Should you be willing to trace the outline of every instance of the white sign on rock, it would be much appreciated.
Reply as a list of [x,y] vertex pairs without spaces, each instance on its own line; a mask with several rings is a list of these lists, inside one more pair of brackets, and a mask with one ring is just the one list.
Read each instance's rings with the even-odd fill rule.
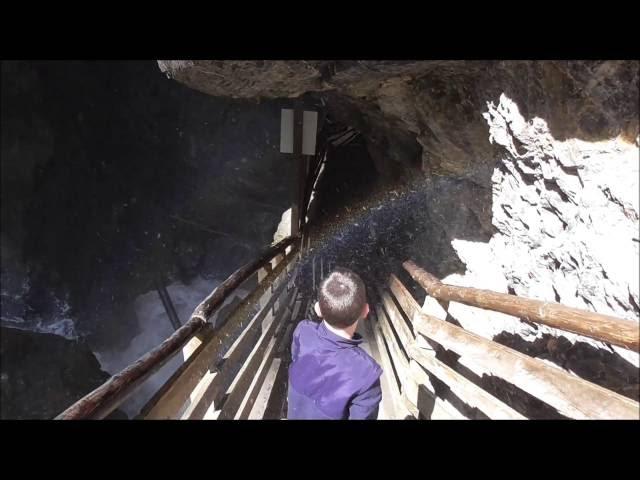
[[[315,155],[317,131],[318,113],[313,111],[303,111],[302,139],[302,155]],[[294,153],[294,109],[281,109],[281,126],[280,149],[280,153]]]

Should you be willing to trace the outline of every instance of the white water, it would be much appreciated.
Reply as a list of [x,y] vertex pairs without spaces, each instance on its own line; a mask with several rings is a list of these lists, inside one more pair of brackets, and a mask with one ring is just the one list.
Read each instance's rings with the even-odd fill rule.
[[54,313],[49,317],[44,318],[39,316],[34,319],[27,321],[21,315],[24,311],[24,299],[31,287],[28,276],[23,281],[18,292],[1,289],[0,294],[2,305],[0,317],[0,324],[4,327],[13,328],[41,333],[47,333],[61,336],[70,340],[74,340],[78,338],[73,319],[71,317],[70,307],[68,302],[68,298],[60,299],[53,296],[54,309]]
[[[173,328],[164,308],[157,291],[153,290],[137,297],[134,305],[140,333],[132,339],[127,348],[121,350],[99,351],[94,352],[104,370],[113,375],[117,373],[134,362],[140,357],[161,343],[174,332]],[[184,324],[189,318],[194,309],[221,281],[215,280],[208,280],[198,277],[188,285],[177,282],[168,286],[167,290],[180,320]],[[184,361],[183,354],[178,354],[138,388],[133,396],[128,399],[120,408],[131,418],[138,414],[140,410],[151,397]],[[241,291],[242,297],[247,292]]]

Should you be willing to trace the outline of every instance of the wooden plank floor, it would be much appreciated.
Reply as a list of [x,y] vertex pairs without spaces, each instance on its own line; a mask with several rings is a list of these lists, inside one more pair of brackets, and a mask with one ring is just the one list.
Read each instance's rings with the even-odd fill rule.
[[[382,367],[377,345],[376,344],[370,322],[370,317],[363,322],[359,323],[357,331],[363,338],[363,342],[360,347],[368,353]],[[382,398],[380,405],[377,420],[396,419],[391,399],[392,392],[388,383],[387,376],[383,374],[381,378]]]

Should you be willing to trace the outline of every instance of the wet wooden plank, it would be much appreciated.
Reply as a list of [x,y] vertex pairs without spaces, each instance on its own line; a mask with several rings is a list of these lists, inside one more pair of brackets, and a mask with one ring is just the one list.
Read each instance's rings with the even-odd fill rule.
[[278,357],[281,361],[277,375],[274,381],[274,385],[269,399],[264,411],[263,415],[263,419],[276,420],[286,417],[285,409],[286,399],[288,392],[288,367],[289,363],[285,357]]
[[286,407],[288,388],[288,370],[291,359],[291,345],[293,332],[298,323],[300,309],[303,299],[295,299],[295,305],[290,305],[293,313],[281,329],[276,345],[275,357],[281,359],[280,368],[276,377],[274,386],[268,404],[265,409],[264,416],[267,419],[278,419],[286,417]]
[[386,343],[389,349],[392,362],[397,373],[400,378],[401,388],[403,388],[405,383],[408,379],[407,375],[409,366],[409,360],[408,355],[404,352],[396,338],[386,315],[379,304],[376,304],[375,311],[376,309],[377,323],[384,337]]
[[448,400],[440,397],[435,392],[428,376],[420,367],[416,362],[412,360],[409,369],[409,373],[413,379],[412,383],[408,385],[404,395],[410,403],[414,405],[423,417],[429,420],[469,420],[466,416],[455,408]]
[[268,369],[261,387],[253,406],[248,416],[248,420],[259,420],[264,418],[266,409],[274,388],[277,375],[281,367],[281,358],[273,358]]

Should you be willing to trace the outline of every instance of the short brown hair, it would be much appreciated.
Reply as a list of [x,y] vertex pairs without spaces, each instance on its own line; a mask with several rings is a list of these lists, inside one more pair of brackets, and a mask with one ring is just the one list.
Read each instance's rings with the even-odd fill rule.
[[319,289],[318,299],[320,310],[325,321],[334,327],[343,328],[353,325],[359,318],[367,302],[365,285],[359,275],[348,269],[339,267],[329,274],[322,282]]

